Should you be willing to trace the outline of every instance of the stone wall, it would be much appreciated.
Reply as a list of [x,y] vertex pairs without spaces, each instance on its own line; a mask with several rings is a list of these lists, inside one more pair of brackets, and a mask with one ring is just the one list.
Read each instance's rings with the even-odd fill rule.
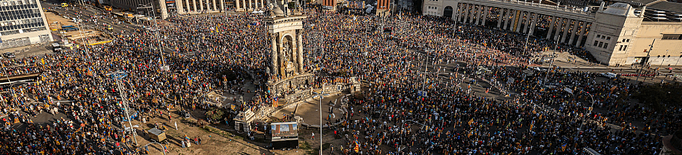
[[287,103],[293,103],[301,101],[303,101],[312,97],[312,90],[308,89],[309,90],[303,90],[296,93],[287,95],[285,97],[285,101],[286,99]]

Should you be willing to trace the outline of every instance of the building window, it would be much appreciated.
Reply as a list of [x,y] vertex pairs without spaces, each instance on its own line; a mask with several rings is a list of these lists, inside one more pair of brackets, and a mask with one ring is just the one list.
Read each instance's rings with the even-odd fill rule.
[[597,46],[599,42],[598,41],[594,41],[594,45],[592,46]]
[[597,35],[596,38],[600,38],[601,36],[602,35]]
[[626,50],[628,45],[624,45],[623,49],[621,50],[625,51]]
[[606,40],[610,40],[611,38],[612,37],[607,37]]
[[682,40],[682,34],[663,34],[663,35],[662,39],[665,40]]
[[608,43],[604,43],[604,44],[603,48],[606,49],[608,48]]
[[622,51],[624,45],[620,45],[619,50],[620,51]]
[[626,39],[626,42],[629,42],[630,40],[631,39]]
[[598,47],[600,47],[601,48],[603,44],[603,42],[599,42]]
[[601,39],[605,39],[605,36],[601,36]]

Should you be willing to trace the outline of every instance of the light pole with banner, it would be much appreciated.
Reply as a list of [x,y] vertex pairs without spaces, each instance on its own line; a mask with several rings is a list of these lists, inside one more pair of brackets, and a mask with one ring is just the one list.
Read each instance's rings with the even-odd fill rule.
[[[319,111],[320,123],[319,130],[320,134],[319,132],[320,142],[320,155],[322,155],[323,150],[322,145],[323,140],[322,142],[323,132],[323,120],[322,109],[323,111],[321,104],[322,106],[322,102],[324,93],[325,83],[323,83],[321,89],[320,93],[316,93],[319,98]],[[315,93],[314,91],[313,93]]]
[[116,71],[118,72],[113,72],[106,74],[116,81],[117,89],[119,92],[124,110],[125,116],[128,121],[130,129],[130,132],[132,132],[134,137],[133,139],[135,143],[136,147],[138,144],[136,137],[137,135],[134,129],[132,124],[132,120],[129,114],[130,114],[128,103],[128,101],[126,97],[126,92],[125,92],[123,84],[122,85],[121,80],[127,76],[127,73],[126,73],[122,71]]

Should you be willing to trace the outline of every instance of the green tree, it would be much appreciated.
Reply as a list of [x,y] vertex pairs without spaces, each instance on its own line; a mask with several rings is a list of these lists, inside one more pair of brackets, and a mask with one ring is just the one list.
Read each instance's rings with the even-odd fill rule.
[[224,114],[223,110],[221,110],[217,108],[214,108],[210,110],[205,113],[207,118],[214,120],[220,120],[222,119]]

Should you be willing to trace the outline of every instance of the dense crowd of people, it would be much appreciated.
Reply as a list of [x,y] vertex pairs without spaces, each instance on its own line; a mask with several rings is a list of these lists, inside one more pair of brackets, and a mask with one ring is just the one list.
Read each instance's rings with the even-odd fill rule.
[[[450,21],[438,17],[401,15],[384,18],[321,12],[310,9],[305,24],[304,39],[307,56],[305,71],[323,75],[309,84],[319,87],[322,83],[340,82],[349,77],[356,77],[369,85],[368,92],[350,101],[355,105],[335,129],[346,133],[347,144],[333,153],[362,154],[564,154],[583,151],[586,146],[605,154],[657,154],[661,146],[659,137],[679,128],[681,109],[675,108],[660,112],[628,102],[627,97],[642,85],[622,79],[616,79],[597,82],[596,74],[558,69],[547,71],[533,69],[528,56],[541,51],[552,43],[544,40],[528,43],[529,52],[523,52],[525,36],[465,25],[453,29]],[[225,14],[190,17],[173,16],[157,25],[150,24],[131,32],[114,32],[115,39],[109,44],[85,47],[61,53],[0,61],[5,69],[0,74],[6,76],[40,73],[36,81],[2,88],[2,133],[2,154],[84,154],[95,152],[114,155],[114,150],[127,154],[136,154],[136,150],[125,148],[133,143],[122,123],[131,119],[146,123],[152,116],[171,119],[169,112],[172,107],[208,109],[212,106],[198,101],[203,94],[211,91],[245,93],[241,86],[248,79],[264,84],[270,77],[264,73],[269,63],[270,40],[261,14]],[[237,110],[250,109],[256,111],[262,106],[268,106],[274,97],[269,95],[262,84],[255,91],[257,97],[237,106]],[[34,123],[32,119],[42,112],[61,113],[67,116],[45,124]],[[500,98],[484,97],[480,94],[498,94]],[[125,108],[130,108],[130,118],[123,117]],[[114,72],[124,72],[125,77],[114,77]],[[486,92],[476,92],[474,88],[484,88]]]

